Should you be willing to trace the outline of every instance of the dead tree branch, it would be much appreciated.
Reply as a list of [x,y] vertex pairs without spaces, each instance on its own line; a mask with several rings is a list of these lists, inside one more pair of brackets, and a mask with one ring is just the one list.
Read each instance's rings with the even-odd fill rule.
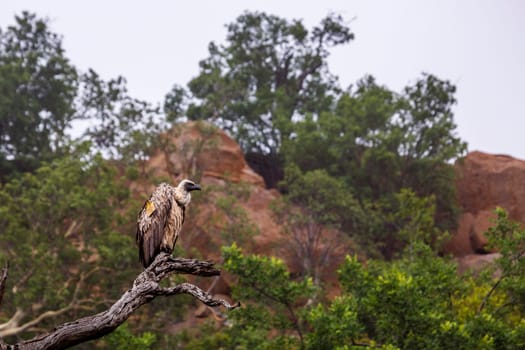
[[7,262],[3,269],[0,272],[0,306],[1,306],[7,279],[8,275],[8,264]]
[[73,309],[78,309],[84,307],[84,304],[90,300],[78,299],[79,292],[83,289],[85,280],[91,275],[101,269],[97,267],[86,273],[81,273],[78,281],[75,287],[72,298],[68,305],[56,310],[50,310],[46,311],[23,324],[20,323],[27,313],[18,308],[13,316],[6,323],[0,324],[0,339],[3,338],[21,333],[35,326],[46,318],[53,318],[65,313]]
[[184,283],[169,287],[160,287],[160,281],[171,274],[188,274],[202,276],[216,276],[221,273],[211,262],[201,261],[193,259],[175,258],[162,252],[148,268],[136,278],[131,289],[127,290],[108,310],[70,322],[61,325],[47,333],[14,345],[0,344],[0,350],[6,350],[17,349],[22,350],[45,349],[64,349],[91,340],[99,338],[111,332],[126,320],[135,310],[159,296],[168,296],[180,294],[187,294],[191,295],[205,304],[213,307],[222,305],[229,310],[238,307],[239,303],[232,305],[224,300],[215,298],[195,285],[188,283]]

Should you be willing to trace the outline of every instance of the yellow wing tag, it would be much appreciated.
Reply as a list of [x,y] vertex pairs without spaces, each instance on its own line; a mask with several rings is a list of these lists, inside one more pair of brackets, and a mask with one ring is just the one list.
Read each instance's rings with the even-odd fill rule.
[[148,200],[147,200],[145,204],[145,210],[147,215],[150,216],[153,214],[156,209],[154,203]]

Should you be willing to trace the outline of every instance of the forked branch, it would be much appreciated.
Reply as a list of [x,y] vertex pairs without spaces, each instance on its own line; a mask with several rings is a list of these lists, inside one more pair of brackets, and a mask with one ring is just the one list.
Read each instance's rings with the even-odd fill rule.
[[188,283],[184,283],[170,287],[161,287],[160,283],[162,279],[171,274],[188,274],[202,276],[216,276],[221,273],[211,262],[180,258],[175,258],[162,252],[148,268],[136,278],[131,289],[125,292],[108,310],[70,322],[61,325],[47,333],[14,345],[0,344],[0,350],[17,349],[21,350],[38,349],[63,349],[91,340],[99,338],[111,332],[126,320],[135,310],[159,296],[168,296],[180,294],[189,294],[209,306],[213,307],[221,305],[228,309],[233,309],[239,306],[239,303],[232,305],[224,300],[215,298],[195,285]]

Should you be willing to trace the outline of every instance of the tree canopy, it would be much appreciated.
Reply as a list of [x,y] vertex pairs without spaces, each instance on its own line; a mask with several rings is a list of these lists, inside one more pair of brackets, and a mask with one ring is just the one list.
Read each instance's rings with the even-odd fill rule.
[[66,130],[74,117],[73,101],[75,100],[78,74],[65,55],[60,36],[50,31],[45,20],[39,19],[36,15],[25,12],[15,18],[17,24],[0,31],[0,168],[4,174],[11,169],[34,170],[41,160],[50,160],[55,154],[60,153],[66,142]]
[[[24,11],[20,16],[15,17],[15,24],[0,32],[0,170],[3,178],[12,173],[33,171],[44,161],[50,161],[68,153],[72,144],[71,129],[75,128],[83,133],[81,139],[92,142],[96,149],[114,157],[143,158],[153,143],[154,135],[158,134],[165,126],[157,108],[152,107],[150,103],[133,98],[127,94],[126,81],[122,76],[105,82],[92,68],[85,72],[79,72],[66,56],[62,44],[62,37],[49,29],[49,21]],[[78,121],[88,121],[89,127],[82,130]]]
[[210,56],[200,62],[200,74],[190,81],[188,86],[196,101],[190,104],[187,113],[190,119],[210,119],[234,136],[245,152],[254,151],[266,154],[278,155],[283,140],[287,139],[293,132],[292,124],[295,117],[311,113],[319,113],[331,103],[333,95],[337,90],[336,79],[328,70],[327,61],[330,48],[350,42],[354,37],[341,16],[332,14],[324,18],[319,25],[309,31],[300,20],[289,21],[269,14],[257,12],[246,12],[227,26],[226,44],[221,45],[211,42],[208,48]]

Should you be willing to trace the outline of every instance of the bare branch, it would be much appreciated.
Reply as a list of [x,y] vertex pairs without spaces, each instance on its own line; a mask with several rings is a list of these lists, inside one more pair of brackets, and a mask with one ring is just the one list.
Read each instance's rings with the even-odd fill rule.
[[26,283],[33,274],[35,270],[35,268],[31,268],[19,279],[13,287],[12,289],[13,293],[17,293],[17,292],[20,288],[22,286]]
[[109,309],[94,315],[85,317],[59,326],[50,332],[12,346],[0,343],[0,350],[7,350],[13,348],[21,350],[44,349],[64,349],[91,340],[99,338],[111,332],[126,320],[135,310],[159,296],[168,296],[180,294],[189,294],[209,306],[223,306],[229,309],[233,309],[241,305],[237,303],[232,305],[226,301],[212,296],[198,287],[189,283],[184,283],[170,287],[161,287],[160,283],[162,279],[171,274],[189,274],[201,276],[217,276],[221,272],[210,262],[192,259],[174,258],[167,254],[161,253],[148,268],[136,278],[131,289],[125,292]]
[[25,312],[19,308],[17,308],[15,314],[6,322],[2,324],[0,324],[0,333],[4,332],[3,331],[17,326],[22,319],[25,315]]
[[183,283],[176,286],[168,288],[163,288],[159,290],[157,295],[167,296],[179,294],[187,294],[191,295],[206,305],[212,307],[223,306],[229,310],[233,309],[240,306],[239,302],[232,305],[224,299],[215,298],[195,285],[188,283]]
[[3,269],[0,272],[0,306],[1,306],[7,279],[8,275],[8,264],[7,262]]
[[72,298],[68,305],[56,310],[50,310],[46,311],[29,321],[21,325],[19,325],[26,313],[18,309],[11,319],[7,322],[1,325],[0,326],[0,338],[3,338],[21,333],[35,326],[45,319],[59,316],[73,309],[79,309],[84,307],[83,304],[92,301],[86,299],[78,300],[78,295],[81,289],[83,288],[85,280],[94,273],[101,269],[97,267],[85,273],[81,273],[79,280],[75,287]]
[[8,337],[9,336],[18,334],[36,325],[43,320],[47,318],[54,317],[58,316],[72,309],[75,305],[70,304],[58,310],[50,310],[45,312],[41,314],[37,317],[30,321],[22,325],[18,325],[21,320],[25,314],[24,312],[18,312],[22,310],[18,310],[15,314],[6,324],[5,330],[0,330],[0,338]]

